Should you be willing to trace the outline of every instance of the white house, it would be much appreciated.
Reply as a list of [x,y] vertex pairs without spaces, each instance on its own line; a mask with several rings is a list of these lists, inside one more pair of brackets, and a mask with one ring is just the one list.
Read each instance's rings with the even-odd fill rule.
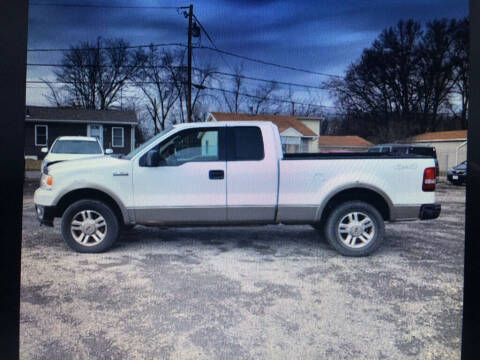
[[208,116],[207,121],[272,121],[279,129],[283,151],[287,153],[302,152],[316,152],[318,148],[317,142],[318,134],[300,121],[295,116],[285,115],[275,115],[263,114],[255,115],[239,113],[211,112]]
[[447,171],[449,167],[453,166],[465,160],[467,156],[467,130],[455,130],[453,131],[429,132],[412,137],[409,142],[417,144],[427,145],[436,147],[437,157],[439,164],[440,172],[443,173]]

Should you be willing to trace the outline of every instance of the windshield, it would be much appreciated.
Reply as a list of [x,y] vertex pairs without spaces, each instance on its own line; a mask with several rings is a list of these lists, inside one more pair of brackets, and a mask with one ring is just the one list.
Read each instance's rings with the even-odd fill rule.
[[146,142],[141,145],[128,154],[124,156],[120,157],[123,159],[127,159],[129,160],[131,159],[140,152],[158,139],[173,129],[173,126],[168,127],[159,133],[155,136],[151,138]]
[[102,149],[97,141],[79,140],[57,140],[52,148],[51,153],[60,154],[103,154]]

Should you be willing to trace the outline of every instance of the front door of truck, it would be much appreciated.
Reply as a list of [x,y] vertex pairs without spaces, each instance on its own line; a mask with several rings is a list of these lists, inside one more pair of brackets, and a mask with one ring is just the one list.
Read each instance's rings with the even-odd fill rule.
[[[150,150],[151,154],[144,154],[134,165],[134,176],[133,180],[135,215],[138,223],[149,224],[214,224],[226,222],[226,169],[224,140],[225,136],[224,127],[206,127],[204,128],[192,128],[183,130],[174,134]],[[159,165],[153,167],[145,166],[146,156],[152,156],[152,152],[160,160]]]

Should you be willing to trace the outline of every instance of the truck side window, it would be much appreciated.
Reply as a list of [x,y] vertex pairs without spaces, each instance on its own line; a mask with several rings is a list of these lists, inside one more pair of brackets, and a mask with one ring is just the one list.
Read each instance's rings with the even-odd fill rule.
[[[164,166],[177,166],[189,162],[199,162],[220,161],[225,158],[221,147],[223,132],[216,128],[200,128],[198,129],[190,129],[179,132],[156,146],[150,151],[158,151],[161,159],[164,161]],[[140,160],[140,167],[143,163],[143,159],[146,155]]]
[[262,160],[264,157],[264,147],[262,134],[260,128],[253,126],[241,126],[237,127],[228,127],[228,135],[227,144],[228,150],[228,160],[233,161],[249,161]]
[[169,140],[160,147],[160,155],[167,163],[167,165],[179,165],[188,162],[211,161],[219,161],[219,153],[218,130],[201,130],[193,129],[191,130],[183,131]]

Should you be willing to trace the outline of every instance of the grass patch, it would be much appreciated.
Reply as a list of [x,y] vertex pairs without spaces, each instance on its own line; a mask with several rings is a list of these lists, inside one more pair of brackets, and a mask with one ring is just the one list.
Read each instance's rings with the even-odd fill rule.
[[41,160],[25,159],[25,170],[30,170],[28,171],[36,170],[40,171],[41,169],[41,165],[42,161]]

